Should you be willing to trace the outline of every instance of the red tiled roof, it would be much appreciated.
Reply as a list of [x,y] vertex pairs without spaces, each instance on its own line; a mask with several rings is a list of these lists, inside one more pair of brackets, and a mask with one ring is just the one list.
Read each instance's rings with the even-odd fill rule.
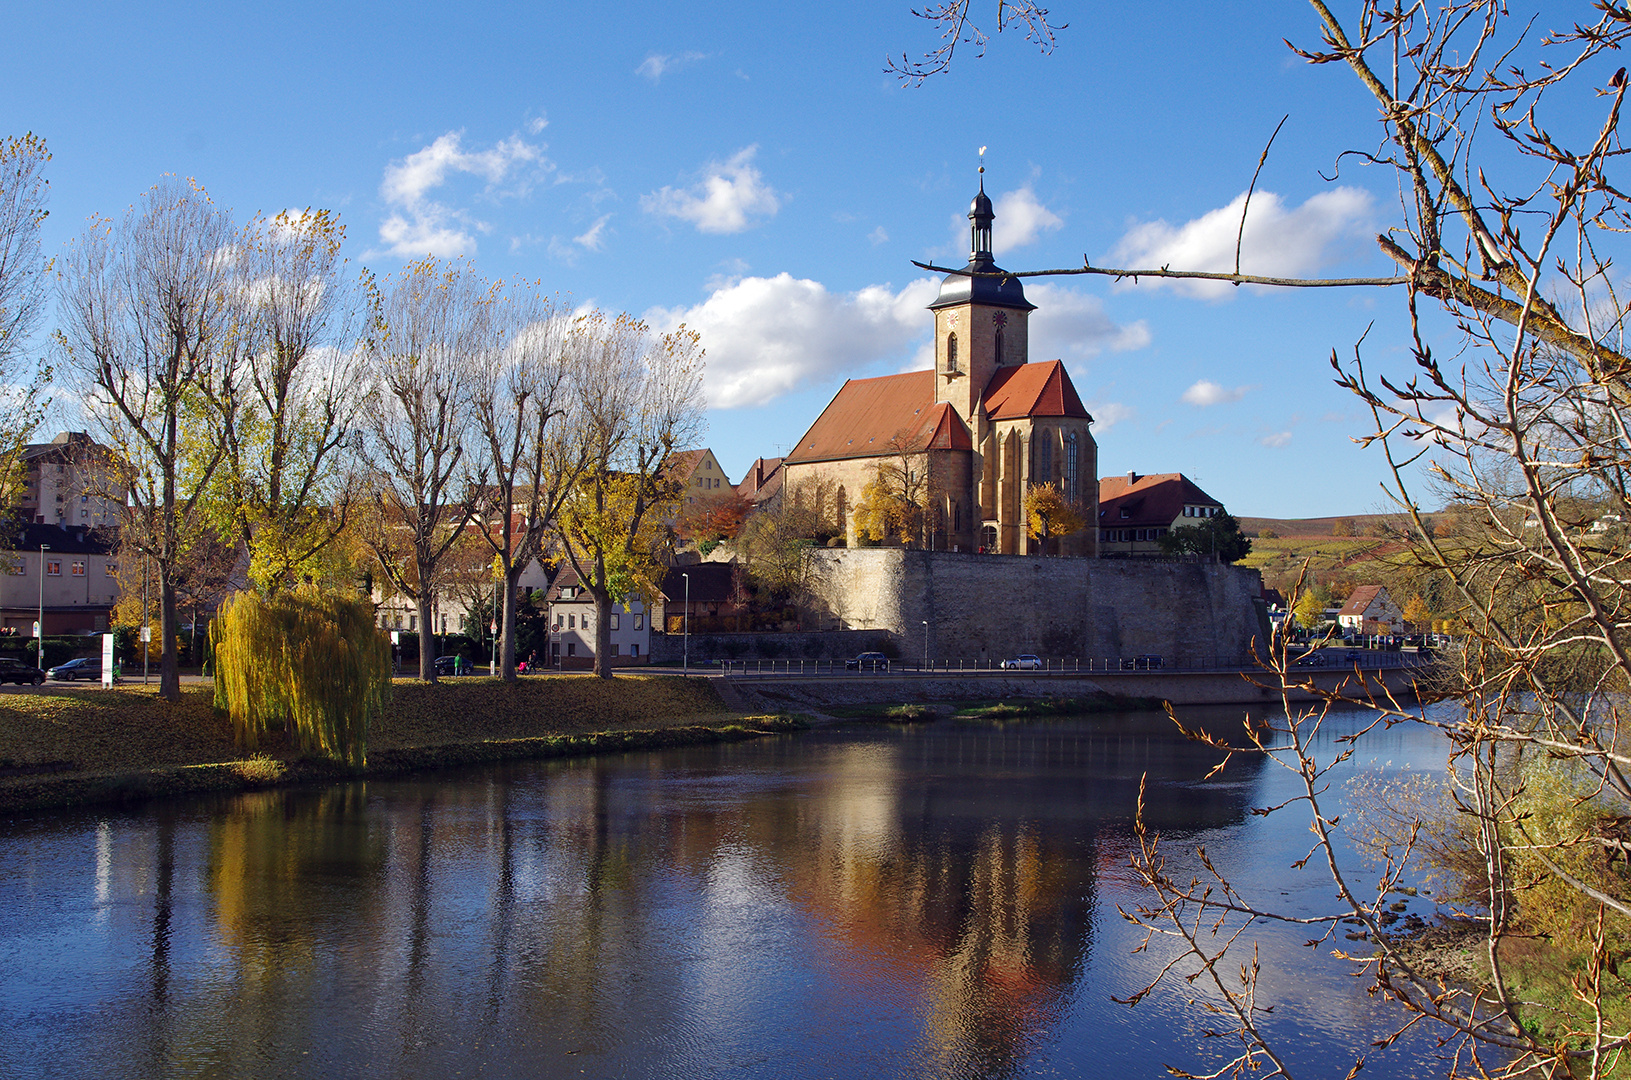
[[1356,587],[1346,602],[1340,610],[1339,615],[1348,615],[1353,616],[1362,615],[1384,589],[1384,586],[1368,585]]
[[998,369],[986,388],[983,399],[987,415],[994,420],[1047,416],[1064,416],[1091,419],[1080,399],[1061,360],[1039,363],[1030,363]]
[[897,439],[909,452],[933,449],[973,449],[967,427],[948,403],[934,404],[934,372],[928,370],[869,379],[849,379],[784,461],[789,464],[877,456],[892,452],[891,441]]
[[668,476],[672,479],[687,483],[708,452],[707,448],[678,451],[671,454],[666,463]]
[[[1124,525],[1134,527],[1149,525],[1169,526],[1182,516],[1185,505],[1222,505],[1181,474],[1134,475],[1134,479],[1121,475],[1099,479],[1099,502],[1100,524],[1105,527]],[[1129,512],[1127,517],[1120,516],[1123,507]]]

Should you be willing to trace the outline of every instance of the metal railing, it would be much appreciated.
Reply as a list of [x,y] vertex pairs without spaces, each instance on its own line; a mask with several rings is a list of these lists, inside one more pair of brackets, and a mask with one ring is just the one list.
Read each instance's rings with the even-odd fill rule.
[[[1070,676],[1097,674],[1158,674],[1190,672],[1231,672],[1260,669],[1258,660],[1251,656],[1152,657],[1147,655],[1132,657],[1041,657],[1039,668],[1003,667],[1001,660],[884,660],[874,661],[797,659],[719,660],[691,661],[692,670],[738,678],[862,676],[879,675],[938,677]],[[1305,663],[1294,653],[1288,654],[1288,666],[1292,672],[1359,670],[1367,671],[1421,666],[1431,662],[1431,657],[1422,654],[1335,648]]]

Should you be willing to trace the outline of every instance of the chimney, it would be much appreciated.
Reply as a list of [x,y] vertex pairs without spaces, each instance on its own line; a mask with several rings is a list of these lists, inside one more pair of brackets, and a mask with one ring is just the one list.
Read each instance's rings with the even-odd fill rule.
[[1132,486],[1136,484],[1138,477],[1136,471],[1129,470],[1127,474],[1128,485]]

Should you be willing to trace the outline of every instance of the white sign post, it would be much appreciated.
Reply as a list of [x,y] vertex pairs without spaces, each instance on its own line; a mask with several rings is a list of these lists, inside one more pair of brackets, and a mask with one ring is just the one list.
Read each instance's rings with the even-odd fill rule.
[[101,679],[103,688],[111,688],[113,683],[115,660],[115,634],[105,632],[102,636],[102,675]]

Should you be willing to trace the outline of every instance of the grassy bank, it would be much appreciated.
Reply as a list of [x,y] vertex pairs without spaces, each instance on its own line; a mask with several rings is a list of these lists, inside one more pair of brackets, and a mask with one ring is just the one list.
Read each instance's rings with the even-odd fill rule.
[[[0,696],[0,811],[349,778],[360,774],[326,762],[302,759],[276,739],[251,752],[236,747],[228,720],[215,712],[209,687],[185,687],[180,704],[159,700],[154,689],[126,687],[61,694],[11,694]],[[708,680],[632,675],[610,681],[571,675],[528,678],[513,686],[486,677],[449,680],[433,686],[403,680],[395,683],[387,715],[370,735],[366,775],[374,776],[509,759],[565,756],[744,738],[798,726],[772,717],[744,718],[728,710]]]

